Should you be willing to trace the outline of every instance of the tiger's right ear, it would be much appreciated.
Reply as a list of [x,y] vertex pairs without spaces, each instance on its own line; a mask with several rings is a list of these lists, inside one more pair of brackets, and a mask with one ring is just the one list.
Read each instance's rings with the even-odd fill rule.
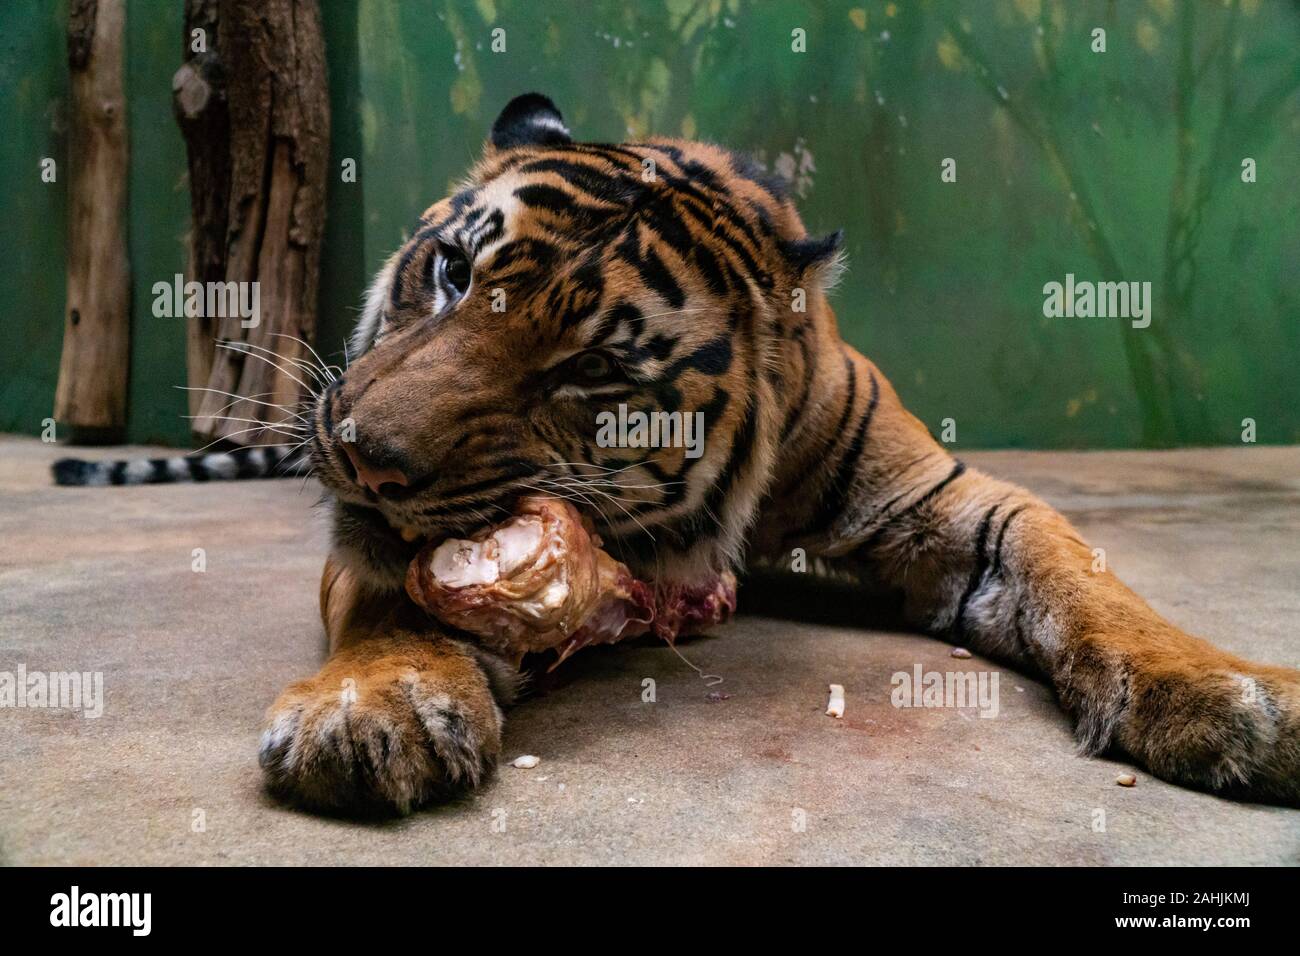
[[572,142],[570,133],[559,111],[550,99],[538,93],[529,93],[517,97],[509,102],[493,124],[488,144],[489,151],[532,145],[563,145]]
[[845,259],[843,251],[843,229],[820,238],[806,237],[792,240],[778,240],[780,251],[799,279],[814,283],[825,291],[832,289],[838,281],[845,268]]

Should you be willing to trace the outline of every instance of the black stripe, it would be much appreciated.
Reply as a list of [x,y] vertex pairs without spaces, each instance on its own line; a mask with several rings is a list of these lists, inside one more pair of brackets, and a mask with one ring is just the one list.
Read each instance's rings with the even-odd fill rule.
[[1022,504],[1011,511],[1001,526],[996,543],[992,571],[993,575],[1000,575],[1002,570],[1002,552],[1004,539],[1008,528],[1014,518],[1029,506]]
[[[389,293],[389,302],[394,312],[413,305],[404,300],[403,296],[407,282],[406,273],[412,261],[417,255],[426,250],[426,244],[422,238],[426,233],[432,235],[434,230],[426,229],[417,234],[417,241],[410,242],[394,270],[394,278]],[[429,250],[430,258],[433,254],[433,250]],[[421,277],[421,288],[423,285],[423,277]]]
[[306,454],[305,450],[297,449],[284,452],[280,449],[268,446],[265,451],[266,455],[266,462],[263,477],[277,477],[276,471],[284,465],[297,461],[296,455]]
[[756,403],[751,403],[746,412],[745,418],[734,436],[726,464],[718,474],[700,506],[674,520],[670,525],[663,528],[664,533],[673,537],[679,547],[687,548],[695,541],[713,532],[723,519],[725,502],[728,494],[750,460],[754,444],[757,427],[757,412]]
[[[730,201],[733,197],[729,192],[720,191],[712,197],[706,197],[693,188],[690,183],[680,180],[673,180],[672,184],[678,189],[696,197],[702,208],[707,210],[714,219],[709,225],[711,231],[737,253],[752,268],[752,273],[761,286],[768,287],[772,284],[771,276],[755,262],[750,251],[740,242],[718,229],[719,219],[736,230],[749,244],[755,255],[762,255],[763,244],[739,209]],[[763,226],[763,215],[760,210],[759,221]]]
[[656,197],[637,211],[642,223],[678,254],[684,260],[689,258],[692,248],[697,245],[691,234],[685,227],[681,216],[669,201],[660,197]]
[[677,338],[659,333],[653,336],[645,345],[645,350],[653,358],[658,361],[666,361],[679,341]]
[[551,314],[560,314],[561,328],[567,329],[594,315],[599,307],[604,291],[603,264],[598,254],[589,256],[568,274],[567,279],[556,290],[562,290],[563,305]]
[[797,327],[792,336],[797,342],[803,359],[803,372],[800,390],[798,397],[791,407],[781,435],[783,442],[788,439],[802,418],[811,388],[815,369],[815,365],[810,354],[806,338],[807,325]]
[[[442,220],[432,221],[421,217],[421,222],[425,224],[413,235],[409,241],[419,243],[423,242],[430,237],[435,236],[454,224],[468,208],[477,201],[479,193],[479,186],[463,191],[450,199],[450,208],[447,215]],[[481,214],[481,210],[471,210],[469,215],[476,216]]]
[[978,529],[975,548],[975,564],[966,588],[959,602],[952,627],[957,639],[964,639],[966,632],[964,618],[967,605],[979,587],[989,567],[989,561],[986,551],[991,522],[1001,503],[991,507],[985,514]]
[[845,401],[842,413],[834,429],[829,433],[816,457],[819,461],[826,455],[838,444],[840,436],[843,434],[856,399],[856,369],[852,361],[847,353],[842,353],[848,378]]
[[[774,284],[771,275],[759,265],[755,257],[761,254],[762,244],[744,217],[730,202],[732,195],[712,170],[693,160],[687,161],[680,149],[664,144],[641,144],[639,148],[667,155],[681,170],[685,177],[659,170],[658,175],[673,191],[682,211],[693,218],[720,243],[739,259],[748,273],[761,288],[771,288]],[[753,252],[720,227],[724,224],[730,226],[751,244]],[[697,181],[708,193],[697,186]]]
[[494,209],[485,226],[475,233],[473,245],[468,251],[469,260],[473,261],[484,247],[490,245],[502,236],[504,232],[504,216],[501,210]]
[[804,534],[812,534],[827,529],[845,510],[854,475],[864,447],[866,433],[879,401],[879,381],[873,370],[869,370],[871,381],[871,393],[868,405],[860,419],[852,437],[840,458],[833,481],[823,493],[819,509]]
[[[739,257],[760,286],[767,288],[773,284],[770,275],[758,265],[750,251],[718,228],[720,219],[731,226],[749,241],[755,253],[761,252],[762,244],[742,215],[729,201],[734,197],[712,170],[695,160],[686,160],[680,149],[664,144],[644,144],[641,148],[662,153],[670,157],[683,173],[685,178],[660,171],[660,176],[676,193],[678,199],[690,199],[698,203],[700,212],[695,214],[688,203],[682,203],[683,210],[694,213],[697,220]],[[697,186],[697,182],[713,195],[708,195]]]
[[591,337],[585,344],[587,348],[605,342],[621,329],[624,324],[629,326],[633,341],[644,332],[644,321],[640,310],[625,302],[619,302],[609,308]]
[[846,353],[843,357],[848,375],[847,394],[842,414],[832,434],[832,441],[837,442],[844,431],[856,400],[857,376],[855,365]]
[[210,475],[201,457],[188,457],[184,460],[187,466],[191,480],[198,482],[209,481]]
[[[722,519],[726,498],[732,487],[740,478],[751,457],[756,436],[758,412],[757,400],[749,402],[742,424],[735,434],[726,464],[717,476],[704,501],[704,508],[717,518]],[[756,396],[752,371],[748,391]]]
[[[643,168],[642,163],[646,157],[625,146],[605,143],[593,143],[579,144],[575,143],[568,146],[564,151],[571,151],[583,155],[592,155],[600,157],[626,172],[630,172],[632,167],[639,169]],[[628,162],[630,166],[620,166],[620,160]]]
[[[876,515],[881,516],[888,515],[895,504],[903,498],[907,496],[911,489],[909,488],[898,493],[885,502],[885,504],[876,510]],[[911,464],[907,468],[901,469],[896,473],[900,476],[910,470]],[[916,462],[910,463],[915,464]]]
[[731,289],[717,260],[704,244],[698,244],[693,247],[692,256],[696,266],[703,276],[711,292],[720,297],[726,296]]
[[[752,231],[747,228],[738,214],[728,212],[717,204],[707,206],[708,213],[696,210],[686,202],[681,207],[684,212],[692,216],[703,229],[709,232],[713,240],[721,244],[722,248],[731,252],[740,262],[744,269],[761,288],[769,288],[774,284],[771,275],[759,265],[754,256],[745,245],[722,228],[723,224],[731,225],[743,235],[752,235]],[[756,248],[761,250],[761,245],[756,244]]]
[[[540,268],[550,267],[557,255],[557,250],[554,245],[535,238],[521,238],[506,242],[497,248],[484,268],[491,270],[493,274],[502,272],[510,266],[525,259],[529,259]],[[507,277],[502,275],[497,277],[498,281]]]
[[563,178],[570,187],[598,201],[627,205],[635,201],[636,197],[644,193],[646,187],[640,181],[629,175],[621,167],[614,171],[603,170],[584,162],[554,158],[533,160],[519,167],[517,171],[522,174],[541,173],[553,173]]
[[149,483],[164,483],[174,481],[168,468],[169,463],[168,459],[162,458],[156,458],[148,460],[151,467],[151,474],[148,480]]
[[536,467],[529,463],[516,460],[515,464],[496,472],[489,478],[465,484],[440,494],[440,498],[445,500],[474,494],[497,485],[519,478],[527,477],[536,471]]
[[[686,496],[689,490],[689,474],[699,462],[704,461],[706,457],[702,456],[697,459],[684,459],[680,471],[674,474],[667,472],[654,463],[648,462],[642,465],[655,476],[655,481],[662,482],[675,481],[665,493],[660,505],[664,509],[674,506]],[[730,401],[730,395],[724,388],[717,388],[712,398],[701,408],[696,410],[704,415],[705,432],[702,441],[705,445],[709,442],[715,423],[724,413]]]
[[491,507],[501,507],[504,512],[504,502],[518,491],[517,487],[512,490],[508,484],[494,482],[498,487],[496,493],[479,496],[470,500],[438,505],[417,510],[417,514],[424,517],[441,516],[452,516],[463,519],[469,524],[479,520],[470,512]]
[[638,232],[634,224],[628,231],[624,240],[618,247],[618,254],[636,269],[645,283],[665,300],[672,309],[679,309],[685,304],[685,297],[681,288],[651,245],[647,247],[644,257],[641,253]]
[[263,461],[261,466],[255,469],[255,473],[250,477],[261,478],[276,477],[275,470],[280,463],[287,457],[278,447],[269,446],[258,446],[262,449]]
[[513,193],[524,205],[570,219],[572,225],[582,230],[591,231],[607,225],[614,211],[609,209],[576,202],[573,193],[548,185],[538,183],[518,187]]
[[236,479],[245,479],[259,477],[262,472],[261,468],[251,460],[252,446],[245,446],[233,450],[230,455],[236,466]]
[[734,355],[730,336],[723,335],[710,340],[672,364],[663,374],[664,379],[672,380],[688,370],[695,370],[712,377],[722,376],[731,368]]
[[1024,635],[1023,618],[1025,611],[1025,606],[1022,601],[1016,608],[1014,624],[1014,636],[1022,655],[1033,661],[1033,656],[1029,649],[1029,646]]
[[474,187],[462,191],[452,198],[450,205],[450,215],[449,219],[458,216],[463,212],[477,200],[479,193],[479,187]]
[[880,526],[860,545],[855,550],[854,554],[860,554],[871,550],[892,525],[914,513],[940,493],[944,488],[963,474],[967,466],[958,459],[947,476],[918,498],[910,505],[893,515],[886,516]]
[[115,461],[109,469],[108,474],[109,483],[113,485],[122,485],[126,483],[125,478],[125,472],[128,463],[125,461]]

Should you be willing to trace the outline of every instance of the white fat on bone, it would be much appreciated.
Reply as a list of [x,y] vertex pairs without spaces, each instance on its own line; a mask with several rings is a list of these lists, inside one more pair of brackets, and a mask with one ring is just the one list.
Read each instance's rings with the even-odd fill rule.
[[482,542],[450,538],[434,551],[431,563],[431,571],[439,582],[449,587],[460,588],[478,584],[492,584],[500,577],[498,562],[495,557],[495,542],[490,538]]
[[825,714],[838,718],[843,718],[845,707],[844,687],[839,684],[829,684],[829,691],[830,695],[828,705]]
[[533,561],[542,543],[543,529],[541,520],[530,516],[515,519],[506,523],[493,532],[491,539],[497,543],[498,551],[497,559],[501,574],[509,575],[525,564]]
[[481,542],[464,539],[449,539],[434,550],[430,567],[434,577],[445,586],[455,588],[494,583],[503,576],[508,576],[525,563],[534,559],[542,542],[542,526],[540,520],[531,517],[512,520],[499,528]]
[[[443,587],[458,589],[473,586],[492,585],[523,567],[536,563],[543,548],[547,546],[542,520],[534,516],[521,516],[504,523],[483,540],[449,539],[435,549],[430,562],[430,572]],[[561,607],[569,597],[570,586],[563,573],[550,580],[537,600],[520,600],[515,607],[525,615],[540,618],[553,609]]]
[[648,631],[656,615],[649,586],[635,579],[627,567],[600,549],[600,541],[573,506],[560,499],[526,497],[517,504],[515,516],[500,524],[482,529],[468,538],[426,543],[407,569],[406,590],[415,603],[445,623],[471,633],[491,649],[516,662],[528,653],[553,650],[559,654],[557,662],[590,643],[607,643]]

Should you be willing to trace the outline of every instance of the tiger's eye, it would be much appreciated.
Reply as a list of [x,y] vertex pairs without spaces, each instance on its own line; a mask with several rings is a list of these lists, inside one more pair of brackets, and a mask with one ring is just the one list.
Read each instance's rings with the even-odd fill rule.
[[597,352],[588,352],[578,357],[575,363],[575,368],[580,376],[589,381],[601,381],[608,377],[613,371],[613,366],[608,358]]
[[443,275],[447,283],[460,294],[468,288],[472,275],[471,265],[464,256],[452,251],[445,256],[442,267]]

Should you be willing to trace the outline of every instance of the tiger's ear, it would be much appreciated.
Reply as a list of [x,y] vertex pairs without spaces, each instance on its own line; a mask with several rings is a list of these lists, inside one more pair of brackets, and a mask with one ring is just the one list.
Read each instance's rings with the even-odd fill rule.
[[832,288],[841,276],[846,266],[842,248],[843,230],[838,230],[826,236],[817,238],[807,236],[792,240],[781,240],[779,244],[781,253],[800,281],[815,284],[824,290]]
[[492,126],[488,146],[490,150],[501,150],[530,145],[562,145],[572,142],[570,133],[559,111],[550,99],[538,93],[528,93],[515,98],[508,103]]

